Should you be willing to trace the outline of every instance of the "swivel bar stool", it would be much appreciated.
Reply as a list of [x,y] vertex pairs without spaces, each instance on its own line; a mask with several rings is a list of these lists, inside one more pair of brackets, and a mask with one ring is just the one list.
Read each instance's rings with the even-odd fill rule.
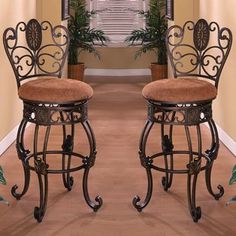
[[[88,176],[90,168],[94,165],[96,154],[96,149],[95,138],[87,116],[87,104],[93,93],[92,88],[86,83],[61,77],[63,68],[68,52],[69,38],[67,29],[64,26],[58,25],[54,27],[47,21],[40,23],[35,19],[31,19],[27,24],[23,22],[18,23],[15,28],[8,28],[4,31],[3,40],[6,53],[9,59],[15,75],[17,83],[19,96],[22,101],[24,106],[23,113],[23,118],[19,127],[16,142],[16,147],[19,159],[22,161],[24,172],[24,184],[22,192],[18,192],[18,185],[12,187],[12,195],[18,200],[27,192],[30,181],[30,171],[36,172],[39,184],[40,196],[39,207],[35,207],[34,212],[34,216],[38,222],[41,222],[45,214],[47,204],[48,192],[48,174],[61,174],[65,188],[70,191],[73,184],[73,178],[69,173],[84,169],[83,180],[83,191],[84,197],[88,205],[95,211],[99,209],[103,202],[100,196],[95,197],[95,202],[91,201],[88,191]],[[75,136],[75,129],[77,124],[81,124],[86,134],[88,140],[89,152],[87,156],[73,150],[77,142]],[[56,150],[50,150],[48,145],[52,126],[60,126],[62,133],[62,146]],[[28,150],[25,146],[24,142],[25,130],[28,123],[35,124],[33,142],[33,151]],[[60,168],[50,167],[48,163],[48,158],[60,159]],[[39,150],[39,133],[41,129],[45,131],[42,150]],[[76,159],[76,164],[71,161]]]
[[[232,43],[232,32],[227,28],[220,28],[216,22],[208,23],[205,19],[200,19],[196,24],[191,21],[186,22],[182,27],[175,25],[169,28],[166,35],[166,45],[168,54],[175,78],[171,78],[155,81],[148,84],[144,87],[142,93],[148,104],[148,117],[140,138],[139,153],[141,164],[146,170],[148,182],[147,193],[143,203],[138,195],[133,198],[133,206],[139,211],[146,207],[152,196],[153,185],[152,170],[164,172],[162,183],[164,190],[167,191],[171,186],[174,174],[187,174],[187,193],[189,209],[191,215],[194,222],[197,222],[201,217],[201,208],[196,206],[196,186],[198,174],[204,170],[206,185],[209,193],[217,200],[224,195],[224,188],[220,185],[217,187],[219,191],[215,193],[212,188],[211,181],[211,177],[213,164],[217,157],[219,146],[219,140],[216,126],[212,117],[212,101],[216,98],[220,75],[229,53]],[[154,124],[160,124],[161,132],[161,150],[151,155],[147,155],[146,149],[148,138]],[[173,138],[173,132],[174,126],[182,126],[185,131],[187,143],[187,147],[184,151],[174,147]],[[210,148],[204,151],[202,146],[201,123],[208,123],[210,130],[212,139]],[[186,168],[178,168],[174,163],[175,159],[187,154]],[[189,127],[196,128],[197,145],[193,145],[193,137]],[[156,158],[163,158],[163,163],[157,162]]]

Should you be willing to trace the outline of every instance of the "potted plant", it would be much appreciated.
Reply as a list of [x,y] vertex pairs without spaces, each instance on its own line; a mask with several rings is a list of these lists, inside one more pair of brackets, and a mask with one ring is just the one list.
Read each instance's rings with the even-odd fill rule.
[[[1,184],[6,185],[7,183],[7,182],[4,176],[2,167],[0,165],[0,182]],[[2,202],[8,205],[9,205],[8,201],[6,201],[1,195],[0,197],[0,202]]]
[[[229,185],[235,184],[236,182],[236,165],[235,165],[232,170],[232,175],[229,181]],[[231,198],[227,203],[227,205],[231,203],[236,201],[236,195],[232,197]]]
[[110,39],[107,38],[102,30],[98,30],[90,27],[90,23],[91,17],[97,12],[93,11],[88,11],[86,8],[86,0],[70,0],[70,17],[68,23],[68,29],[70,37],[69,53],[68,58],[68,77],[75,79],[83,80],[84,68],[84,63],[80,62],[79,56],[82,51],[86,51],[95,55],[100,60],[100,56],[96,48],[98,46],[106,46],[106,42]]
[[165,37],[166,31],[168,27],[167,21],[165,17],[165,0],[150,0],[149,6],[149,10],[145,11],[139,11],[139,13],[145,20],[145,28],[136,29],[132,31],[130,36],[127,37],[125,41],[129,43],[129,46],[141,46],[139,50],[135,53],[135,58],[139,57],[143,53],[150,51],[154,51],[156,55],[156,62],[151,63],[152,78],[153,80],[165,78],[167,77],[167,52],[165,42]]

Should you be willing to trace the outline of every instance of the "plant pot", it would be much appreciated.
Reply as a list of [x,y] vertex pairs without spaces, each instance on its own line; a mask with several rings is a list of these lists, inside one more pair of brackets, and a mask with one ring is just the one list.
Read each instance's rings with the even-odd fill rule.
[[160,65],[156,63],[151,63],[151,71],[152,79],[153,81],[162,79],[167,78],[168,74],[167,76],[168,73],[167,72],[167,65]]
[[75,65],[70,65],[69,63],[68,68],[68,76],[69,78],[78,80],[83,81],[84,77],[85,66],[84,63],[80,63]]

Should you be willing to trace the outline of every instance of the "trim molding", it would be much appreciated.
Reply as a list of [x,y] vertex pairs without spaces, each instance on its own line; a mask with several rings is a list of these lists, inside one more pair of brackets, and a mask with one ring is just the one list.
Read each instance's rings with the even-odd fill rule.
[[150,69],[99,69],[87,68],[85,71],[85,75],[93,76],[97,75],[95,76],[144,76],[151,75],[151,73]]
[[235,157],[236,157],[236,141],[233,140],[221,127],[216,124],[218,131],[220,140],[221,140],[228,149],[232,152]]
[[16,140],[17,132],[19,125],[17,125],[14,129],[9,132],[0,142],[0,156],[7,150],[12,143]]
[[[216,124],[216,125],[218,132],[220,141],[227,147],[232,154],[236,157],[236,141],[233,140],[220,126]],[[209,125],[206,123],[205,125],[209,128]]]
[[[0,142],[0,156],[5,152],[16,139],[18,129],[19,125],[17,125],[14,129],[9,132]],[[26,127],[27,129],[30,124],[28,124],[27,123]]]

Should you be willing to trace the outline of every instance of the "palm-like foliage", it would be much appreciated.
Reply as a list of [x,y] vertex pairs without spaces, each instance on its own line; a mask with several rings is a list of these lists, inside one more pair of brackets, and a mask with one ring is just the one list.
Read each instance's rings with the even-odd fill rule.
[[[4,176],[2,167],[0,165],[0,182],[1,184],[6,185],[7,183],[7,182]],[[2,202],[8,205],[9,205],[8,201],[6,201],[1,195],[0,197],[0,202]]]
[[70,0],[70,10],[71,14],[70,18],[68,22],[68,28],[70,36],[69,56],[68,61],[69,64],[75,64],[79,63],[79,54],[83,51],[88,51],[89,53],[93,53],[96,57],[101,58],[95,47],[98,46],[105,46],[108,39],[102,30],[98,30],[90,27],[90,20],[92,16],[97,13],[94,11],[90,11],[86,10],[86,4],[85,0]]
[[[232,175],[229,181],[229,185],[235,184],[236,182],[236,165],[235,165],[232,170]],[[228,204],[229,204],[236,201],[236,195],[232,197],[227,203]]]
[[155,51],[157,58],[157,64],[167,64],[167,57],[165,41],[165,36],[167,28],[167,20],[165,19],[165,15],[164,11],[165,7],[165,0],[150,0],[150,7],[148,11],[140,11],[139,14],[144,17],[146,25],[145,28],[142,28],[132,31],[130,36],[127,37],[125,41],[129,42],[129,46],[141,46],[140,50],[136,51],[135,58],[139,57],[142,53],[146,53],[148,51]]

